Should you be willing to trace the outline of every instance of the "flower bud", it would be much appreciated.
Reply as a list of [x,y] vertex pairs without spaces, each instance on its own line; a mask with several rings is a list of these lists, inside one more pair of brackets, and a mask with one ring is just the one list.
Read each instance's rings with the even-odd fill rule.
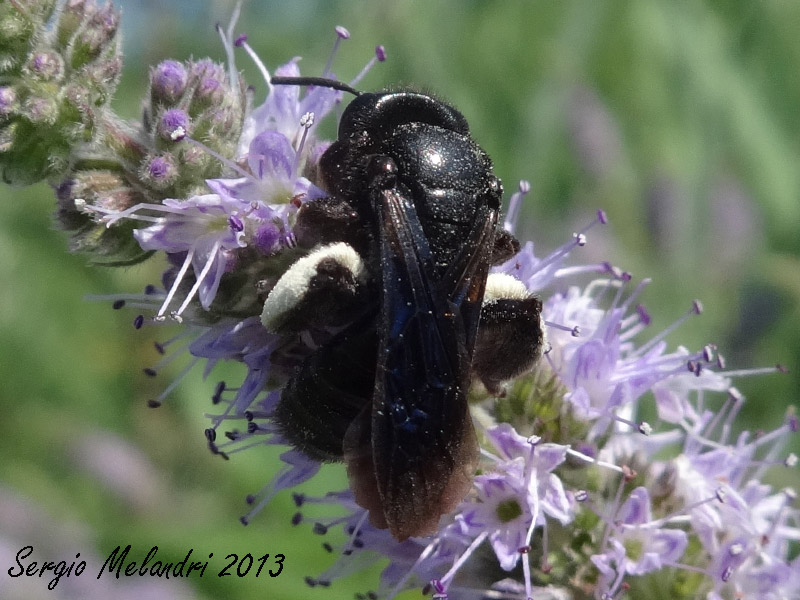
[[87,11],[85,24],[83,28],[79,30],[73,42],[70,64],[73,69],[77,69],[100,57],[109,48],[114,54],[118,54],[118,42],[119,14],[110,2],[98,9],[94,3],[91,7],[91,12]]
[[156,190],[165,190],[175,183],[178,178],[179,174],[174,157],[170,154],[163,154],[149,157],[143,162],[139,172],[140,179],[143,183]]
[[54,7],[54,2],[50,0],[46,2],[27,2],[24,10],[10,2],[0,2],[0,74],[18,73],[37,35],[41,34],[46,22]]
[[209,59],[202,59],[192,63],[190,69],[190,79],[194,89],[192,100],[188,112],[193,116],[210,106],[220,104],[224,99],[228,90],[227,79],[225,68]]
[[16,130],[19,127],[18,122],[14,121],[0,126],[0,166],[3,166],[3,154],[11,150],[15,136]]
[[49,96],[32,96],[26,99],[20,110],[20,114],[34,124],[49,125],[55,124],[59,115],[59,105],[56,97],[47,95]]
[[91,0],[67,0],[59,16],[56,28],[56,44],[57,48],[62,50],[66,48],[86,17],[87,11],[91,11],[94,5]]
[[190,126],[190,117],[185,111],[175,108],[164,111],[159,120],[157,126],[157,132],[161,140],[174,143],[183,140],[189,132]]
[[116,89],[122,69],[122,60],[121,56],[112,56],[106,59],[101,59],[93,62],[85,66],[81,71],[80,78],[86,87],[89,94],[90,103],[95,106],[103,106],[109,103]]
[[71,233],[71,250],[86,252],[103,259],[96,261],[109,264],[109,258],[116,264],[132,264],[146,258],[132,234],[131,230],[135,225],[131,222],[120,222],[108,227],[100,219],[103,214],[125,210],[143,201],[142,197],[128,184],[122,175],[113,171],[91,169],[74,173],[55,188],[58,204],[56,218],[62,228]]
[[17,93],[14,87],[10,86],[0,86],[0,117],[5,118],[19,110],[19,105]]
[[[41,126],[23,118],[16,118],[0,130],[0,165],[3,180],[13,185],[30,185],[64,170],[68,166],[70,149],[68,143],[46,124]],[[27,103],[25,108],[32,114],[47,120],[49,111],[46,101],[38,99],[32,103]]]
[[150,100],[151,104],[154,108],[160,105],[164,105],[173,106],[182,96],[186,90],[188,79],[188,74],[186,69],[182,63],[172,60],[166,60],[161,63],[152,69],[150,73]]
[[201,136],[210,147],[219,152],[225,152],[235,145],[241,132],[243,112],[245,101],[244,90],[239,86],[231,88],[230,79],[224,68],[208,59],[203,59],[192,64],[190,74],[195,87],[188,113],[192,116],[195,136]]
[[61,79],[64,73],[64,67],[63,60],[56,52],[48,51],[39,51],[31,54],[24,68],[24,75],[33,79],[43,81],[57,81]]
[[102,144],[111,150],[112,154],[122,160],[126,165],[132,168],[140,164],[146,155],[147,151],[143,144],[139,141],[137,133],[128,123],[107,114],[102,124],[102,130],[100,135]]
[[[0,124],[4,125],[0,137],[0,167],[9,181],[23,185],[52,177],[61,177],[83,145],[99,141],[96,137],[104,121],[109,119],[105,109],[116,87],[121,69],[118,33],[119,15],[110,1],[99,7],[96,0],[64,0],[54,27],[49,21],[55,10],[57,0],[26,0],[26,2],[0,2],[0,75],[4,76],[4,86],[0,86]],[[103,147],[103,158],[118,162],[122,159]],[[133,169],[140,163],[143,152],[132,163]]]

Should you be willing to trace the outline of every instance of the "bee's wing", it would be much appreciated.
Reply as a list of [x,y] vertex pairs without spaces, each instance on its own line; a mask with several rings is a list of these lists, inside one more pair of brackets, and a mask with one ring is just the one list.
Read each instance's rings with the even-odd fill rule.
[[478,460],[478,447],[467,404],[471,357],[488,268],[497,213],[487,209],[464,244],[464,249],[442,278],[437,274],[428,244],[412,202],[394,189],[377,191],[380,197],[375,201],[380,224],[380,249],[383,283],[376,382],[371,410],[353,423],[345,441],[345,453],[351,485],[360,504],[371,510],[373,524],[387,526],[397,539],[428,534],[435,530],[441,515],[452,510],[469,490]]

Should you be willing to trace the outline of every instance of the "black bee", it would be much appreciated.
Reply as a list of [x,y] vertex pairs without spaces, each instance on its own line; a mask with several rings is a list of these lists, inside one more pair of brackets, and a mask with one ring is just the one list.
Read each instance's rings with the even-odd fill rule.
[[355,500],[369,511],[372,525],[388,529],[398,541],[434,532],[442,515],[453,510],[469,491],[480,455],[467,401],[472,376],[478,377],[492,393],[500,393],[501,383],[530,368],[541,355],[544,343],[540,301],[510,276],[489,276],[490,267],[512,257],[520,244],[497,224],[503,188],[487,155],[471,138],[466,120],[455,108],[426,94],[407,90],[360,93],[339,82],[318,78],[273,78],[272,84],[328,86],[355,94],[341,117],[337,140],[322,154],[316,175],[330,196],[302,205],[294,230],[300,244],[316,247],[290,267],[267,296],[261,320],[269,330],[285,334],[325,330],[327,336],[290,376],[274,415],[286,439],[313,459],[345,462]]

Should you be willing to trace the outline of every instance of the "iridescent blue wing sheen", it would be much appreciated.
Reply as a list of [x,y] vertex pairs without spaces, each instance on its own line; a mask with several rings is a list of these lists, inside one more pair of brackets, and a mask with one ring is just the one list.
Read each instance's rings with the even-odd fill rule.
[[344,445],[350,480],[358,501],[371,511],[374,525],[387,526],[397,540],[434,531],[442,514],[451,511],[469,491],[477,463],[478,447],[467,403],[471,361],[484,289],[489,267],[497,212],[486,207],[480,214],[455,261],[442,273],[438,271],[412,201],[394,188],[373,192],[380,197],[373,199],[380,225],[379,243],[383,282],[376,381],[370,415],[355,422]]

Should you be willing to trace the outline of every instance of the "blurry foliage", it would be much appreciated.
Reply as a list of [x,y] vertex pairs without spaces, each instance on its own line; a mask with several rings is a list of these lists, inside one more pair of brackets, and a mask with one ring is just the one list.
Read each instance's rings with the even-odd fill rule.
[[[520,224],[520,237],[534,239],[540,252],[560,243],[602,206],[612,225],[592,234],[584,256],[609,260],[641,277],[655,279],[643,297],[658,329],[683,313],[697,296],[707,309],[670,338],[692,348],[713,340],[734,368],[784,363],[791,373],[736,381],[749,400],[741,427],[776,426],[800,390],[800,169],[800,77],[800,46],[794,25],[800,18],[800,3],[668,0],[625,3],[574,1],[308,2],[249,2],[238,27],[271,69],[299,53],[306,75],[322,71],[338,23],[352,31],[335,61],[335,73],[345,81],[355,76],[380,42],[390,57],[360,84],[365,89],[403,82],[434,90],[460,108],[511,193],[522,178],[533,184]],[[36,503],[54,518],[90,529],[96,553],[104,558],[118,544],[132,543],[141,556],[154,544],[178,561],[189,548],[221,558],[229,552],[286,553],[286,570],[277,579],[195,579],[198,597],[250,598],[262,593],[271,598],[346,597],[373,584],[376,572],[330,589],[303,590],[302,576],[322,571],[330,559],[305,525],[290,531],[291,497],[283,493],[246,529],[236,519],[245,512],[244,495],[255,492],[277,469],[276,453],[253,451],[225,463],[208,453],[202,432],[214,381],[236,372],[235,366],[203,383],[198,374],[188,377],[160,410],[147,410],[144,404],[169,382],[169,373],[149,381],[140,370],[156,361],[151,329],[132,330],[133,312],[84,301],[85,294],[137,291],[160,276],[158,263],[112,271],[86,265],[83,257],[67,255],[65,236],[51,229],[52,192],[43,187],[0,190],[0,394],[4,410],[0,428],[0,486]],[[231,2],[121,0],[126,66],[115,106],[124,117],[137,118],[148,66],[165,58],[224,57],[212,24],[228,19]],[[76,459],[77,446],[96,431],[116,433],[144,451],[154,491],[138,504],[116,494]],[[309,486],[320,491],[345,485],[339,468]],[[236,58],[262,98],[265,86],[243,52]]]

